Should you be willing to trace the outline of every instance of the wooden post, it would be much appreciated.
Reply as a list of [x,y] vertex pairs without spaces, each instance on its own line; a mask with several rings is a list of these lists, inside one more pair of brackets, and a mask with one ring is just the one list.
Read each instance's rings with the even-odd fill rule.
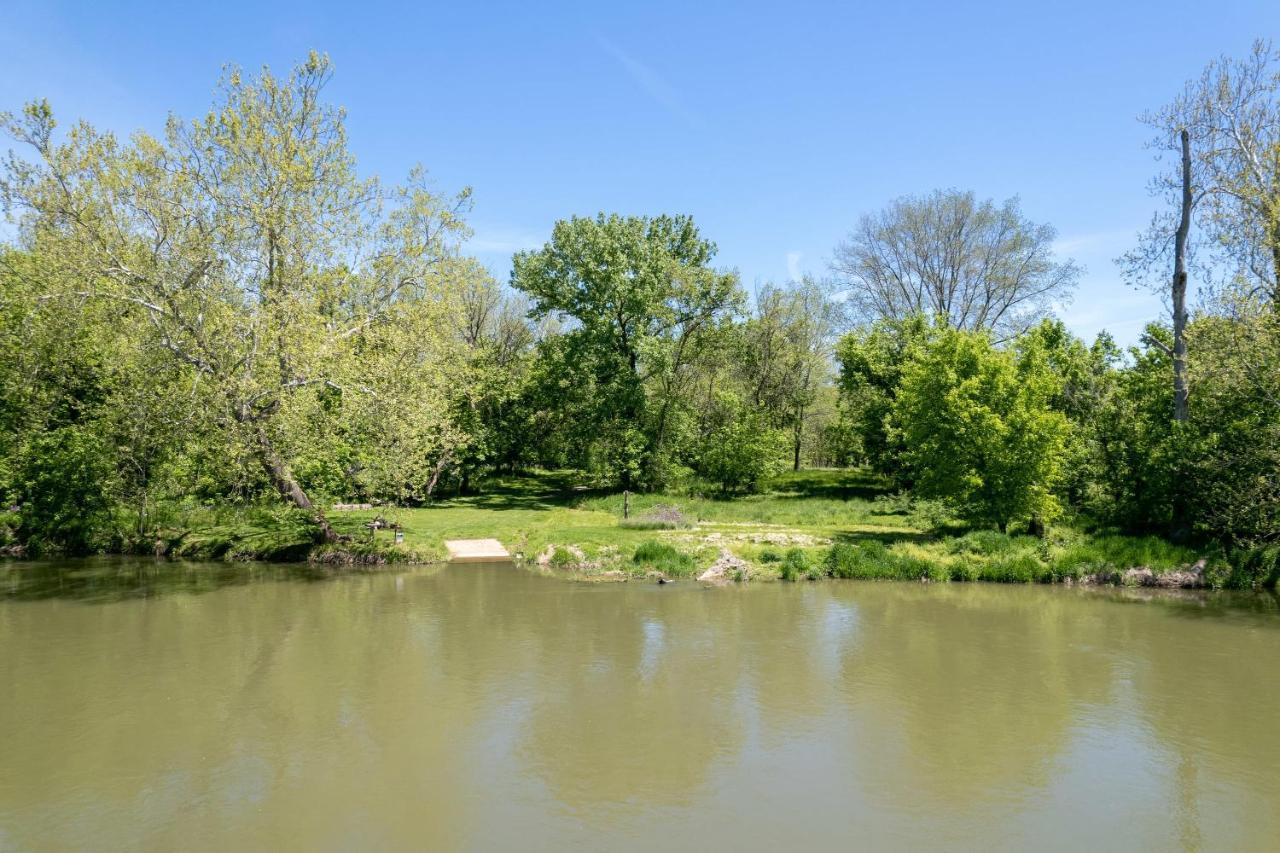
[[624,490],[623,496],[624,500],[623,505],[623,512],[624,520],[629,517],[629,505],[630,493],[628,490]]

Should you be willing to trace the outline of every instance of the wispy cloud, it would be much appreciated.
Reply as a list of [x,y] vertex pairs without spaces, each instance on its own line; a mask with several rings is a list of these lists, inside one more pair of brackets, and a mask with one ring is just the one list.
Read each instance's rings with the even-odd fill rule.
[[658,104],[691,127],[698,128],[704,125],[703,119],[688,108],[677,89],[670,84],[652,68],[629,54],[609,40],[601,36],[598,40],[600,46],[616,60],[642,91]]
[[534,235],[530,232],[518,229],[502,228],[480,228],[467,243],[467,248],[478,254],[508,254],[540,248],[545,240]]
[[1134,240],[1139,230],[1135,228],[1131,230],[1119,230],[1071,235],[1060,237],[1054,241],[1052,248],[1055,254],[1062,256],[1077,254],[1093,254],[1101,252],[1120,252]]
[[800,262],[803,256],[801,252],[797,251],[788,251],[786,254],[786,263],[788,279],[793,282],[801,279],[802,275],[800,267]]

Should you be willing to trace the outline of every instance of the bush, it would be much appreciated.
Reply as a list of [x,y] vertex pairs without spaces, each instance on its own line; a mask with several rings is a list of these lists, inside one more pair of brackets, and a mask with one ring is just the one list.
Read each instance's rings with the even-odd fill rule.
[[556,546],[553,551],[549,559],[549,563],[553,568],[564,569],[575,566],[579,561],[578,557],[571,551],[565,547]]
[[652,540],[640,544],[636,549],[633,555],[633,563],[648,566],[668,575],[684,575],[691,574],[695,568],[693,558],[676,550],[673,546]]
[[744,406],[735,398],[723,396],[717,400],[717,413],[721,423],[703,439],[699,448],[697,468],[700,474],[719,485],[724,492],[756,492],[766,480],[785,469],[788,441],[786,435],[770,426],[760,412]]
[[792,548],[787,551],[780,567],[780,575],[783,580],[793,581],[800,575],[809,573],[810,563],[807,553],[798,548]]
[[111,474],[106,445],[98,436],[86,429],[69,425],[34,437],[29,444],[20,472],[21,480],[18,491],[21,507],[20,536],[37,552],[49,548],[81,553],[93,550],[109,525],[107,488]]
[[760,554],[758,559],[762,563],[774,563],[781,562],[783,558],[778,552],[772,549],[764,549]]

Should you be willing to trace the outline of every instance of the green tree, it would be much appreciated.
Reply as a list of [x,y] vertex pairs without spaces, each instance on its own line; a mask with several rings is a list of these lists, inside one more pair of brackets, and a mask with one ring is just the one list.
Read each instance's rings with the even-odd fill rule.
[[580,415],[587,422],[600,450],[598,457],[623,487],[658,485],[671,461],[672,437],[691,378],[689,367],[719,326],[736,308],[740,297],[736,274],[710,268],[717,247],[700,235],[691,218],[683,216],[631,217],[601,214],[594,218],[573,218],[556,224],[550,241],[541,250],[517,254],[513,260],[512,285],[532,298],[534,317],[556,315],[565,318],[572,327],[565,337],[575,359],[591,373],[594,395]]
[[[24,242],[57,281],[74,282],[73,293],[89,299],[115,301],[136,309],[148,347],[164,354],[207,390],[210,418],[246,447],[276,491],[302,509],[313,504],[293,470],[293,457],[306,445],[321,388],[342,395],[345,413],[366,404],[404,415],[420,433],[444,391],[428,345],[451,305],[457,241],[466,232],[459,217],[469,195],[446,201],[428,191],[421,170],[402,188],[386,191],[374,180],[359,178],[347,146],[343,112],[320,99],[332,71],[328,59],[314,54],[282,79],[265,70],[254,79],[231,67],[221,81],[219,102],[204,118],[188,123],[172,116],[161,138],[139,132],[127,143],[80,123],[59,139],[50,106],[34,102],[19,116],[4,115],[1,126],[35,153],[33,162],[11,158],[0,182],[6,206],[20,215]],[[333,531],[317,511],[320,532],[330,539]]]
[[994,524],[1004,532],[1010,523],[1022,519],[1050,521],[1061,508],[1052,490],[1059,479],[1065,454],[1067,419],[1050,405],[1059,385],[1040,346],[1027,346],[1021,354],[995,348],[987,334],[937,328],[929,339],[911,347],[891,415],[892,431],[901,438],[904,458],[920,495],[951,500],[965,517],[976,523]]
[[699,444],[696,454],[696,468],[699,474],[720,485],[725,492],[757,491],[763,483],[785,468],[788,437],[786,432],[769,426],[765,413],[761,409],[744,405],[735,395],[722,391],[717,397],[709,426]]
[[741,366],[747,391],[755,405],[769,411],[771,423],[790,432],[793,468],[799,471],[807,428],[822,411],[814,408],[830,378],[830,344],[834,310],[822,287],[813,279],[804,279],[784,287],[766,286],[756,296],[754,310],[742,328]]
[[899,391],[903,367],[912,349],[931,334],[931,329],[922,315],[914,315],[903,320],[881,320],[847,334],[837,343],[836,357],[840,367],[839,385],[845,418],[860,447],[862,458],[877,472],[903,480],[906,473],[901,466],[903,449],[899,435],[891,431],[889,419]]

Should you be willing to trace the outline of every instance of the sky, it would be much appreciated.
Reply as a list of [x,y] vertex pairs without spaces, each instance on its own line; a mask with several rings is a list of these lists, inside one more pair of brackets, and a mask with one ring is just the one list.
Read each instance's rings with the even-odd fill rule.
[[833,249],[861,217],[900,196],[953,187],[998,200],[1017,195],[1028,218],[1057,227],[1057,250],[1086,268],[1077,293],[1058,313],[1076,333],[1089,337],[1105,327],[1122,343],[1134,343],[1146,322],[1167,315],[1159,297],[1124,285],[1113,260],[1132,245],[1155,208],[1146,186],[1158,168],[1137,115],[1165,103],[1218,54],[1243,56],[1255,38],[1280,38],[1280,1],[1270,0],[962,3],[438,3],[83,2],[0,0],[0,111],[46,97],[64,122],[80,118],[114,131],[158,130],[170,112],[189,118],[207,111],[223,64],[285,72],[313,49],[330,54],[337,70],[327,96],[348,109],[349,138],[362,171],[395,182],[420,162],[443,193],[473,187],[470,251],[505,281],[512,252],[541,246],[558,219],[601,212],[690,214],[719,249],[716,265],[737,268],[748,291],[807,273],[824,276]]

